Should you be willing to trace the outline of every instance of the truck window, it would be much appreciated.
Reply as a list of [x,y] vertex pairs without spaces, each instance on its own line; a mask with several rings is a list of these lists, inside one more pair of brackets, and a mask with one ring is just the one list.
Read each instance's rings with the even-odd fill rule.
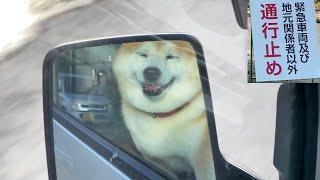
[[76,119],[97,134],[139,160],[175,175],[181,179],[199,179],[208,178],[215,179],[215,174],[207,124],[206,112],[195,51],[190,43],[182,41],[158,41],[153,42],[127,43],[117,45],[107,45],[74,49],[66,55],[62,55],[60,59],[54,61],[54,105]]

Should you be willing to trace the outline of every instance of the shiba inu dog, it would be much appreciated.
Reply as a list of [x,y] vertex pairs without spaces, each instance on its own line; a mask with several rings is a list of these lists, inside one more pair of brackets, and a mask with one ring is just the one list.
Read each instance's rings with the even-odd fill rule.
[[116,78],[121,96],[122,110],[123,117],[126,125],[138,150],[146,157],[166,168],[177,173],[184,172],[194,172],[197,179],[201,180],[210,179],[215,179],[215,175],[208,130],[206,113],[195,51],[190,43],[183,41],[150,41],[148,42],[140,42],[128,43],[121,45],[113,62],[112,68]]

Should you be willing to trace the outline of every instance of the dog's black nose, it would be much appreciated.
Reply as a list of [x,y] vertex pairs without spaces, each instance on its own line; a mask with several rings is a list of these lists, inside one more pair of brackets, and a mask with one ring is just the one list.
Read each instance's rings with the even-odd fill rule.
[[155,81],[159,80],[160,76],[161,76],[161,72],[159,68],[155,67],[149,67],[147,68],[143,71],[143,73],[144,77],[147,82],[157,82]]

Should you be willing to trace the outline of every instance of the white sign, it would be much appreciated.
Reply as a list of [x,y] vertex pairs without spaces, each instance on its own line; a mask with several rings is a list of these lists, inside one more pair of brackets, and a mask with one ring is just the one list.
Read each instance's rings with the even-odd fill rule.
[[253,53],[255,62],[256,80],[258,82],[284,80],[309,79],[320,78],[320,58],[318,44],[318,34],[315,9],[314,0],[251,0],[250,3],[253,41]]

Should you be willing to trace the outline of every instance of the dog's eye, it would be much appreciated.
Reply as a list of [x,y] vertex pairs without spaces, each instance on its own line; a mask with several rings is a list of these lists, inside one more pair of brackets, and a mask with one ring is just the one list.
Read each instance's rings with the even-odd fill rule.
[[149,56],[146,54],[141,52],[137,52],[138,55],[145,58]]
[[179,59],[179,57],[177,56],[172,55],[168,55],[167,54],[166,59]]

